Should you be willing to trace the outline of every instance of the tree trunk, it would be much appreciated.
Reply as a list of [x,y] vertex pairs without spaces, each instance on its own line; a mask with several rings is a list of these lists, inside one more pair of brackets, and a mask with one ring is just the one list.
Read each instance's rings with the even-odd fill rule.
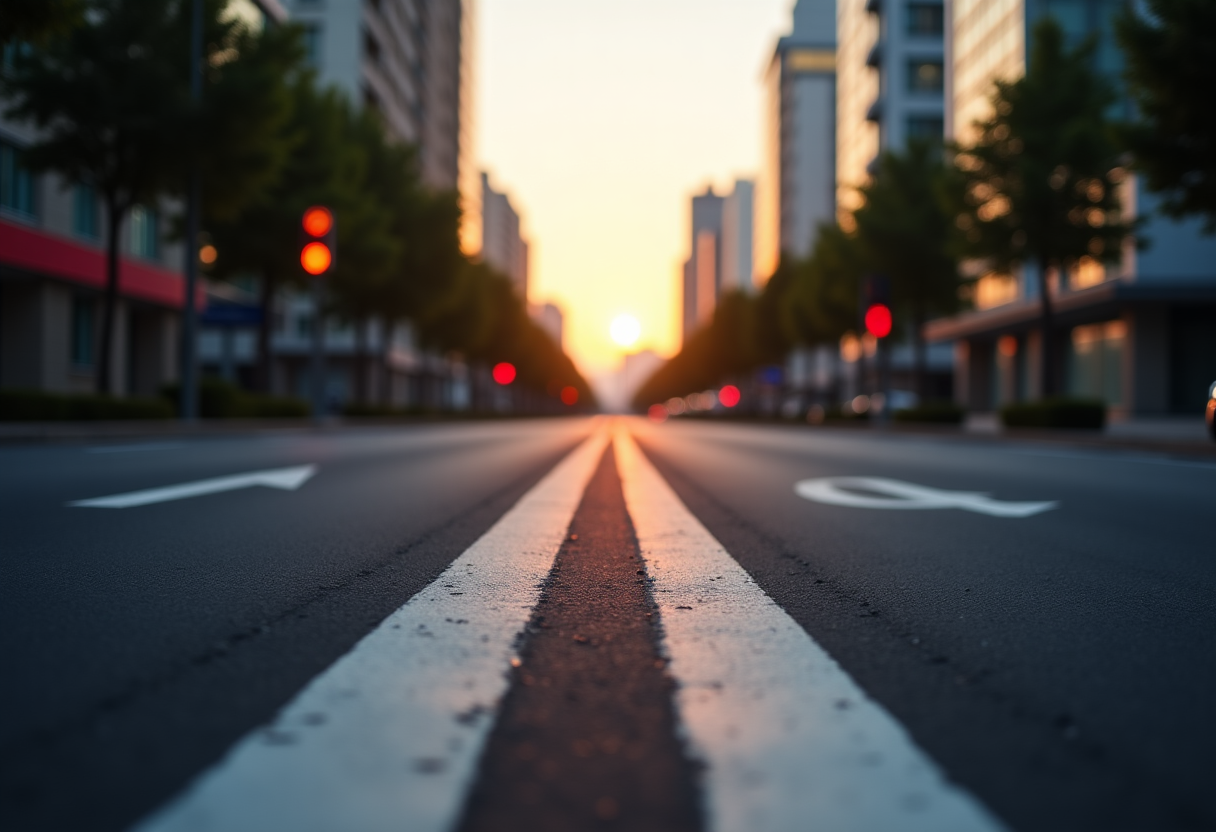
[[106,283],[103,296],[102,321],[96,377],[96,391],[103,396],[113,394],[111,371],[113,348],[114,324],[118,294],[120,273],[120,259],[119,244],[121,225],[126,212],[125,208],[118,205],[116,200],[110,200],[107,206],[109,217],[109,226],[107,230],[106,255]]
[[367,328],[369,324],[367,318],[359,318],[354,323],[355,348],[354,353],[354,400],[360,405],[366,405],[370,404],[367,387]]
[[387,316],[382,319],[382,327],[380,351],[379,370],[380,383],[378,389],[378,401],[381,406],[390,407],[391,403],[392,370],[391,363],[392,337],[395,323]]
[[1039,283],[1041,298],[1040,328],[1041,332],[1041,398],[1050,398],[1058,395],[1058,390],[1055,371],[1053,310],[1048,277],[1049,260],[1044,259],[1039,262]]
[[262,314],[258,329],[257,364],[255,388],[266,395],[272,393],[272,371],[273,359],[271,353],[271,342],[274,318],[273,310],[276,282],[269,273],[263,275],[260,288],[260,299]]
[[914,360],[914,386],[919,404],[924,404],[928,397],[926,344],[923,331],[926,316],[922,307],[918,305],[914,313],[914,331],[913,338]]

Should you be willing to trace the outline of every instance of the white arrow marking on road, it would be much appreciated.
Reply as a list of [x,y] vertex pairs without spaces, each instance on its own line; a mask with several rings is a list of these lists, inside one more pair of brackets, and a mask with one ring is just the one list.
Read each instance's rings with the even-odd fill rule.
[[[891,479],[876,477],[829,477],[799,481],[794,487],[796,493],[803,498],[824,504],[860,508],[895,510],[920,510],[956,508],[997,517],[1025,518],[1053,509],[1059,505],[1058,501],[1020,502],[1006,502],[995,500],[982,492],[947,491]],[[881,497],[858,494],[858,490],[888,495]]]
[[301,466],[261,471],[210,479],[170,486],[71,502],[66,505],[74,507],[129,508],[259,486],[263,486],[286,490],[296,490],[316,473],[317,465]]

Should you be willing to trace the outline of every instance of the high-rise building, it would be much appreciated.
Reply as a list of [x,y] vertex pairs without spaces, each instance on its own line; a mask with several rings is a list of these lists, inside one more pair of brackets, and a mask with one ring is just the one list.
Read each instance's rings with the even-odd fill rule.
[[564,316],[562,310],[552,302],[542,304],[530,304],[528,308],[530,316],[535,323],[548,333],[553,340],[559,347],[563,347],[564,327]]
[[754,271],[754,182],[740,179],[735,182],[733,191],[725,199],[723,206],[723,221],[721,247],[721,275],[720,288],[723,293],[736,290],[750,291],[753,285]]
[[460,190],[469,215],[479,196],[468,177],[472,164],[471,100],[472,0],[282,0],[290,10],[292,20],[304,26],[306,49],[322,83],[336,85],[355,103],[379,112],[389,132],[399,140],[418,145],[423,181],[436,190]]
[[[1116,417],[1202,412],[1206,391],[1216,373],[1216,237],[1204,236],[1199,219],[1176,221],[1159,214],[1159,197],[1143,190],[1137,176],[1130,175],[1121,187],[1125,213],[1143,220],[1137,234],[1150,245],[1144,250],[1126,245],[1121,262],[1107,265],[1084,258],[1065,274],[1048,274],[1055,310],[1054,354],[1059,364],[1052,370],[1069,394],[1104,400]],[[1128,6],[1123,0],[954,0],[947,4],[947,125],[954,138],[965,144],[973,138],[972,125],[989,114],[994,80],[1017,80],[1027,69],[1033,27],[1044,15],[1054,16],[1072,46],[1091,36],[1096,39],[1095,67],[1117,86],[1121,79],[1121,55],[1112,33],[1112,18]],[[1039,280],[1033,264],[1007,274],[992,272],[981,276],[975,290],[976,311],[931,323],[926,332],[935,340],[955,342],[955,393],[960,402],[975,410],[990,410],[1013,401],[1036,398],[1042,394]],[[1112,115],[1131,116],[1130,103],[1124,98]]]
[[684,266],[682,314],[683,334],[684,342],[698,328],[711,318],[716,305],[720,282],[721,243],[723,227],[724,198],[716,195],[710,185],[703,194],[695,196],[691,199],[689,257]]
[[867,181],[881,152],[902,149],[909,139],[942,139],[944,135],[944,6],[942,0],[908,0],[882,3],[871,0],[838,0],[837,99],[837,205],[843,219],[861,203],[857,189]]
[[483,172],[481,176],[482,239],[481,258],[488,265],[500,273],[510,278],[520,298],[526,300],[528,289],[528,246],[522,237],[520,216],[513,207],[507,194],[497,191],[491,186],[488,174]]
[[818,226],[835,218],[836,22],[836,0],[799,0],[794,8],[792,33],[779,40],[766,75],[767,96],[766,139],[764,166],[757,193],[756,276],[764,282],[772,275],[783,253],[805,258],[812,250]]

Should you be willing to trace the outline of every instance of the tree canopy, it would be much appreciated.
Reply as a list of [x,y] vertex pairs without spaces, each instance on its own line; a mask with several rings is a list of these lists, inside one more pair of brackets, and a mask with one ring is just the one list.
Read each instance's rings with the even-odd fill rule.
[[1216,109],[1211,102],[1216,83],[1216,4],[1208,0],[1148,0],[1146,14],[1131,3],[1116,23],[1116,31],[1126,57],[1128,86],[1139,108],[1139,120],[1123,127],[1123,136],[1134,155],[1136,167],[1144,173],[1150,189],[1165,193],[1164,209],[1175,216],[1203,215],[1208,233],[1216,232]]

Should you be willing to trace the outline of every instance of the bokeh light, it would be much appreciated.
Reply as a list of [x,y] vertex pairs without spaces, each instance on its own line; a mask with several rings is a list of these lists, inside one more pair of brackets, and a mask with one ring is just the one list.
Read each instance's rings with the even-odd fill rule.
[[332,213],[325,207],[314,207],[307,210],[304,215],[302,224],[306,233],[314,237],[321,237],[329,233],[333,225]]
[[738,388],[733,385],[726,385],[718,392],[718,399],[722,405],[728,408],[733,408],[738,404],[741,398],[741,394]]
[[865,325],[868,332],[876,338],[886,338],[892,330],[892,316],[889,307],[883,304],[873,304],[865,313]]
[[576,405],[579,399],[579,394],[577,389],[571,386],[567,386],[562,389],[561,394],[561,400],[565,405],[570,406]]
[[509,385],[516,379],[516,368],[511,364],[506,362],[502,362],[495,365],[492,371],[493,380],[500,385]]
[[323,243],[314,241],[306,245],[301,253],[301,265],[308,274],[316,276],[322,274],[329,269],[332,262],[332,255],[329,247]]
[[668,417],[667,409],[661,404],[655,404],[650,407],[648,411],[648,416],[650,420],[659,423],[665,422]]

